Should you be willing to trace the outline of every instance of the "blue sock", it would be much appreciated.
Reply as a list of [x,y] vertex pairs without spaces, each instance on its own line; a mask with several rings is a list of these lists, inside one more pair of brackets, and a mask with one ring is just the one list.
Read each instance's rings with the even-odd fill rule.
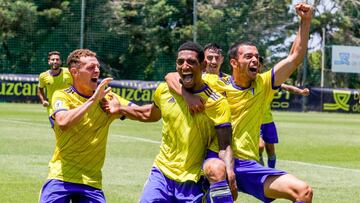
[[300,202],[296,201],[298,202],[293,202],[296,203],[303,203],[305,202]]
[[226,180],[223,180],[210,185],[209,191],[207,192],[206,197],[206,202],[209,203],[233,203],[232,195],[230,189]]
[[268,158],[268,167],[273,168],[275,168],[276,162],[276,155],[275,154],[269,157]]

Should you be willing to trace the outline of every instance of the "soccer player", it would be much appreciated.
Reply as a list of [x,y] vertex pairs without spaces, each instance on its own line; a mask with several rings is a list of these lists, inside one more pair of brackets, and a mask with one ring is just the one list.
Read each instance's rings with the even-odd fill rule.
[[[227,177],[236,199],[237,192],[233,167],[233,160],[231,147],[230,147],[232,132],[230,121],[230,110],[225,98],[208,87],[208,85],[202,81],[202,63],[204,59],[204,54],[201,46],[193,42],[188,42],[181,45],[178,50],[176,64],[176,68],[182,82],[183,87],[192,94],[200,96],[205,102],[205,111],[192,116],[188,108],[186,103],[182,97],[170,91],[166,83],[160,84],[156,90],[153,104],[137,107],[125,107],[117,105],[113,99],[103,107],[110,113],[120,113],[127,117],[142,121],[157,121],[162,118],[163,122],[162,136],[162,140],[159,153],[156,157],[150,174],[144,188],[140,201],[141,203],[152,202],[201,202],[203,197],[201,174],[203,166],[204,172],[210,183],[209,193],[205,197],[212,202],[233,202],[232,195],[227,182]],[[204,161],[206,151],[210,145],[215,145],[220,149],[218,155],[222,159],[214,158],[210,158]]]
[[[310,5],[304,3],[300,3],[295,6],[296,13],[301,17],[299,29],[293,45],[293,51],[287,57],[276,64],[271,70],[261,74],[258,74],[260,66],[259,59],[259,54],[256,46],[251,43],[236,43],[230,47],[229,52],[230,64],[232,68],[232,76],[227,78],[218,79],[218,76],[209,74],[204,80],[208,83],[210,87],[215,89],[222,94],[226,96],[231,109],[233,133],[232,149],[234,153],[236,181],[237,182],[239,191],[247,193],[265,202],[270,202],[274,199],[281,198],[288,199],[295,202],[311,202],[313,193],[311,188],[308,184],[292,175],[280,170],[264,167],[258,163],[259,157],[259,141],[260,127],[265,109],[269,106],[277,87],[281,85],[296,69],[301,63],[306,52],[309,35],[312,10]],[[206,157],[216,157],[216,147],[211,147]]]
[[[229,76],[227,74],[222,72],[221,70],[221,66],[224,60],[224,58],[222,54],[222,50],[218,44],[214,43],[210,43],[204,46],[204,64],[203,76],[207,74],[213,74],[218,75],[221,79],[221,77],[225,77]],[[188,105],[189,109],[191,113],[195,113],[202,112],[204,109],[204,104],[203,106],[204,101],[199,97],[195,95],[191,94],[189,94],[185,91],[183,91],[184,97]],[[178,81],[177,79],[174,83],[175,86]]]
[[[278,143],[278,136],[276,126],[273,120],[273,117],[271,111],[271,105],[270,105],[266,108],[260,130],[259,156],[259,160],[260,164],[264,165],[263,157],[262,154],[264,150],[264,148],[266,149],[267,157],[267,163],[268,167],[273,168],[275,168],[276,162],[275,143]],[[301,89],[297,87],[291,85],[281,84],[280,89],[304,96],[308,96],[309,94],[309,89],[307,88]]]
[[218,75],[220,78],[223,77],[227,76],[227,74],[226,74],[221,71],[221,66],[224,60],[224,58],[222,54],[222,50],[218,44],[214,43],[210,43],[206,45],[205,44],[204,51],[205,59],[204,57],[205,68],[205,72],[203,73],[207,74],[206,73]]
[[70,87],[73,82],[72,77],[68,69],[63,67],[60,67],[61,63],[60,53],[57,51],[52,51],[48,53],[48,64],[50,68],[50,69],[46,71],[41,73],[39,76],[38,93],[37,93],[39,98],[42,105],[47,108],[48,115],[50,115],[50,108],[51,100],[52,96],[55,91],[55,90],[59,90],[64,89]]
[[[51,116],[54,121],[54,128],[56,139],[56,147],[52,158],[49,163],[49,170],[48,179],[43,185],[40,196],[40,203],[57,202],[67,203],[72,202],[87,202],[106,203],[102,188],[102,174],[101,170],[104,164],[106,147],[109,125],[122,115],[110,115],[103,111],[99,102],[105,98],[110,99],[108,94],[111,89],[105,87],[113,78],[105,78],[99,85],[97,84],[100,74],[100,66],[95,53],[87,49],[77,49],[70,53],[67,59],[68,66],[74,81],[73,85],[66,89],[55,91],[51,105],[54,111]],[[130,105],[130,102],[112,93],[111,97],[116,97],[120,101],[121,105]]]

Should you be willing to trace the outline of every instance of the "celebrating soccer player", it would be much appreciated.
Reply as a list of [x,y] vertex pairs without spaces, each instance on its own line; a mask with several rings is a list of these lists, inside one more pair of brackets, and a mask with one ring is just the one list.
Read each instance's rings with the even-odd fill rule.
[[[68,57],[67,61],[71,74],[74,79],[74,84],[67,89],[55,91],[51,105],[54,111],[51,116],[54,121],[54,129],[56,137],[56,145],[54,153],[49,165],[49,170],[48,179],[41,189],[40,200],[41,203],[54,202],[62,202],[66,203],[75,202],[91,202],[106,203],[102,188],[102,174],[101,170],[104,163],[107,139],[109,126],[115,119],[122,115],[110,115],[103,111],[99,102],[105,98],[110,99],[108,94],[111,89],[104,87],[113,79],[109,78],[104,79],[99,85],[97,84],[100,73],[100,65],[94,52],[86,49],[79,49],[72,52]],[[112,93],[111,97],[117,97],[117,100],[123,105],[130,105],[130,102]]]
[[[137,107],[131,107],[121,106],[116,103],[116,98],[106,103],[104,108],[111,113],[121,113],[127,117],[142,121],[157,121],[162,117],[163,123],[162,136],[162,140],[159,153],[156,158],[152,169],[144,188],[140,202],[201,202],[203,196],[201,174],[203,166],[205,175],[210,183],[210,188],[206,196],[209,202],[233,202],[232,194],[237,197],[232,151],[230,145],[232,137],[232,130],[230,122],[230,110],[225,98],[218,93],[214,92],[202,79],[202,63],[204,59],[204,53],[202,47],[195,43],[189,42],[183,44],[179,47],[176,62],[176,68],[185,89],[195,95],[200,96],[204,102],[205,111],[194,115],[188,110],[187,105],[183,98],[171,91],[166,83],[160,84],[156,90],[153,104]],[[220,158],[210,158],[204,161],[206,150],[211,146],[215,146],[218,150],[216,154]],[[227,180],[228,178],[231,190],[228,185]],[[177,83],[180,84],[178,79]]]
[[[258,73],[260,67],[258,50],[254,44],[238,42],[231,46],[229,50],[229,61],[232,68],[232,76],[219,80],[218,75],[207,74],[204,78],[205,82],[212,88],[226,96],[231,109],[233,132],[232,149],[234,153],[236,180],[239,191],[247,193],[265,202],[270,202],[274,199],[283,198],[296,202],[312,202],[312,190],[308,184],[292,175],[280,170],[264,167],[258,163],[259,157],[259,141],[260,127],[265,110],[270,104],[278,86],[279,86],[292,74],[301,63],[306,52],[309,35],[312,12],[311,6],[304,3],[300,3],[295,6],[296,13],[301,17],[299,29],[293,45],[293,50],[287,57],[276,64],[271,70],[261,74]],[[211,147],[207,157],[216,157],[217,148]],[[178,87],[173,87],[177,92],[181,92]]]

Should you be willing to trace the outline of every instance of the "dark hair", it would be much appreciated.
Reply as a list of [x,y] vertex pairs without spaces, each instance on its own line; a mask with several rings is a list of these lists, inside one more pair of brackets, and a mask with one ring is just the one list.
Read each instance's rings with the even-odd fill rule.
[[54,55],[58,55],[60,58],[60,52],[56,51],[50,51],[48,54],[48,61],[50,58],[50,56]]
[[75,65],[79,62],[81,57],[88,57],[86,56],[96,57],[96,53],[91,51],[92,50],[86,49],[77,49],[73,51],[72,51],[69,55],[67,59],[67,64],[70,69],[73,65]]
[[204,52],[202,47],[198,44],[194,42],[190,41],[183,43],[178,49],[178,54],[181,51],[185,50],[189,50],[193,51],[197,53],[197,57],[200,63],[203,62],[204,58]]
[[235,43],[230,47],[228,52],[229,58],[230,59],[237,59],[237,54],[239,47],[244,46],[253,46],[257,47],[256,46],[254,43],[250,42],[237,42]]
[[221,54],[222,50],[218,44],[214,43],[210,43],[206,45],[205,45],[204,49],[204,53],[206,50],[213,50],[219,54]]
[[262,65],[264,65],[265,61],[265,58],[263,56],[259,56],[259,63]]

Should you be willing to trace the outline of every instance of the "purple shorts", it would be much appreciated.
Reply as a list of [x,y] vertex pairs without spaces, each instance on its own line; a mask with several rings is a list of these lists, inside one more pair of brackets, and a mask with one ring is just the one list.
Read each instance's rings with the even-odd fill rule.
[[276,123],[272,122],[270,123],[262,124],[260,130],[260,134],[262,138],[265,142],[266,143],[273,144],[278,143],[278,136],[275,124]]
[[197,203],[202,201],[203,194],[202,185],[202,179],[197,183],[192,181],[182,182],[178,182],[168,178],[164,176],[162,172],[158,168],[154,167],[151,170],[151,171],[147,181],[145,184],[140,203],[144,203],[169,202],[192,202]]
[[39,203],[70,203],[70,199],[74,203],[90,203],[88,202],[97,203],[106,203],[105,197],[103,191],[100,189],[95,188],[87,185],[68,182],[63,181],[55,179],[51,179],[46,181],[43,186],[41,190],[40,198]]
[[[286,172],[272,168],[265,167],[260,164],[254,160],[244,160],[235,158],[234,164],[234,168],[236,176],[237,186],[239,191],[249,194],[266,203],[273,201],[273,199],[265,197],[264,190],[264,182],[268,176],[278,176],[286,174]],[[218,157],[218,153],[208,150],[206,158],[214,158]]]

